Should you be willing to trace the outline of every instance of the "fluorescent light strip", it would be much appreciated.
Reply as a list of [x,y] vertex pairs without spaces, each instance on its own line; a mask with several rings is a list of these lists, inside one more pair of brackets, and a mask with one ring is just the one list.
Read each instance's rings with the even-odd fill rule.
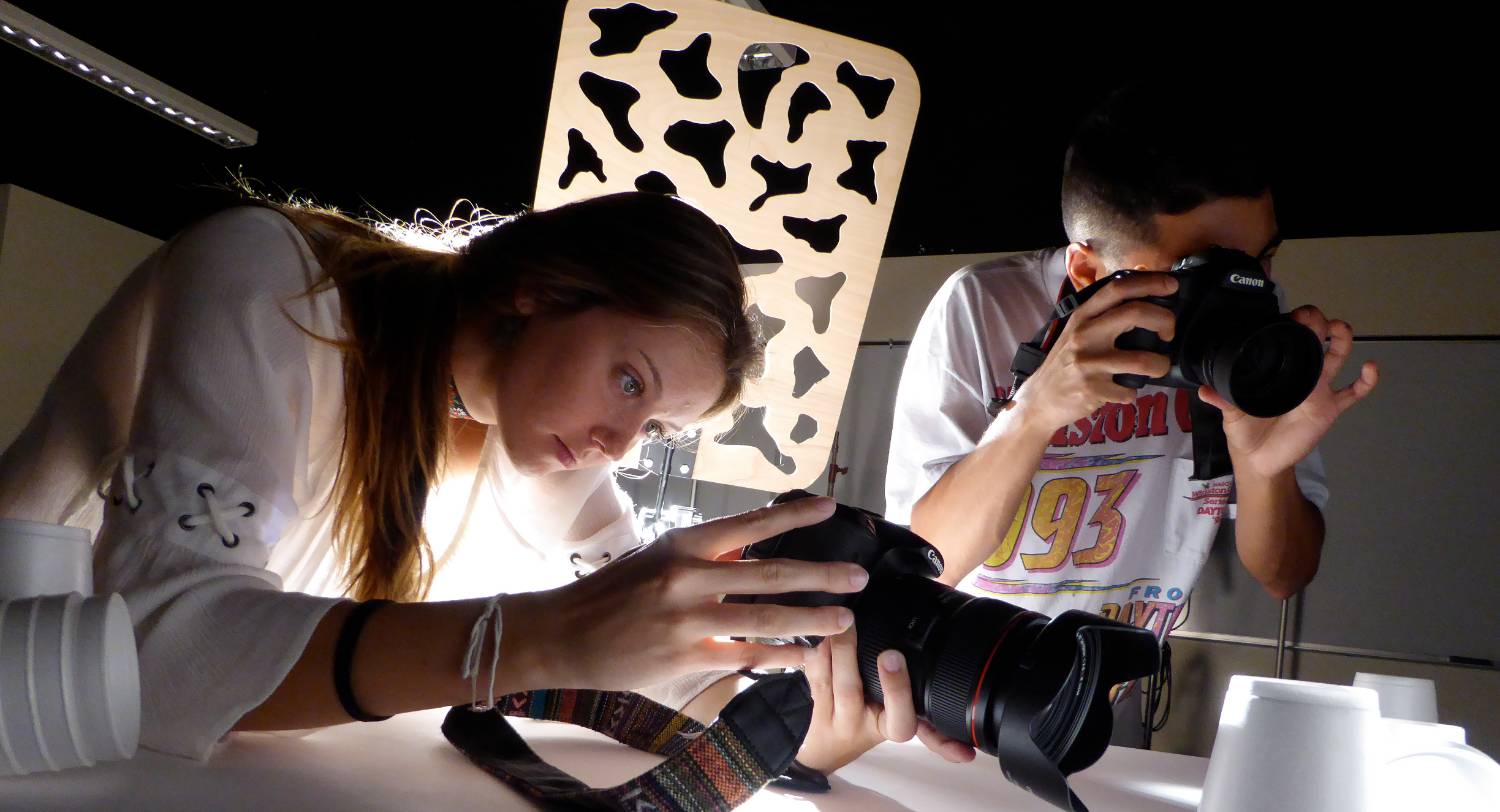
[[114,95],[227,148],[254,146],[258,137],[257,131],[106,54],[6,2],[0,2],[0,41],[8,42]]

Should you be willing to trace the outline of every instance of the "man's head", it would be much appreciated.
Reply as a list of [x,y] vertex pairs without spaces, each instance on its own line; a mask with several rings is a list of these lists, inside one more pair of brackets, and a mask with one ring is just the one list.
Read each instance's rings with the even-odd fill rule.
[[1198,85],[1134,84],[1117,92],[1085,119],[1075,134],[1066,156],[1062,189],[1062,215],[1070,243],[1067,260],[1070,279],[1079,288],[1117,269],[1166,270],[1178,259],[1213,245],[1240,250],[1268,262],[1280,242],[1260,132],[1242,99]]

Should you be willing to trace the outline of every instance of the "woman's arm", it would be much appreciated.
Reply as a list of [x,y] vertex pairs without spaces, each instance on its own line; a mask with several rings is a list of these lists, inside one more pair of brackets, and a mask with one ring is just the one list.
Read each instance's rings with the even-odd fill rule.
[[[631,689],[687,673],[716,669],[787,667],[802,664],[800,648],[717,641],[717,637],[780,637],[834,634],[849,626],[853,617],[842,607],[800,608],[720,603],[723,594],[778,594],[790,591],[854,592],[862,588],[867,576],[857,565],[783,560],[717,561],[722,553],[829,517],[833,501],[809,498],[675,531],[588,577],[551,591],[510,595],[501,600],[502,639],[495,694],[550,687]],[[356,701],[366,713],[381,715],[465,703],[471,699],[470,682],[459,675],[472,627],[481,613],[484,600],[398,604],[377,609],[363,630],[351,667],[351,685]],[[236,730],[299,729],[348,722],[333,686],[333,651],[352,604],[336,606],[324,616],[297,661],[270,697],[239,720]],[[488,694],[489,674],[480,674],[480,689]],[[490,663],[489,635],[480,663]]]

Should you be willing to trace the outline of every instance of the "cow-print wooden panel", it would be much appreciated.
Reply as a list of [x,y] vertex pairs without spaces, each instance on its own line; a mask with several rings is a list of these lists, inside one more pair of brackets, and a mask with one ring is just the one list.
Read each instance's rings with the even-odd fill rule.
[[575,0],[566,7],[538,181],[536,207],[544,209],[589,196],[633,189],[681,195],[724,225],[736,245],[767,344],[767,374],[747,393],[743,407],[705,427],[696,458],[696,478],[772,491],[809,486],[823,474],[875,278],[919,103],[918,81],[906,60],[890,50],[712,0],[648,0],[613,4]]

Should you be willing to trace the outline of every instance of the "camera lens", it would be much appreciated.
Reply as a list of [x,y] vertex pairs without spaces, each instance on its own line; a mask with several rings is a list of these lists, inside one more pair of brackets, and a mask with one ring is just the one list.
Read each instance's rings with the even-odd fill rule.
[[1323,349],[1315,334],[1308,328],[1289,318],[1278,317],[1259,324],[1246,326],[1226,336],[1209,356],[1210,364],[1207,377],[1215,388],[1239,408],[1255,417],[1275,417],[1295,409],[1314,389],[1322,373]]
[[1159,647],[1152,633],[1082,612],[1068,612],[1054,619],[999,600],[968,595],[925,577],[907,575],[873,581],[855,605],[860,664],[866,695],[873,702],[883,702],[876,660],[881,651],[895,647],[906,653],[916,712],[944,735],[997,757],[1007,778],[1064,809],[1077,808],[1064,776],[1093,764],[1106,750],[1113,724],[1107,696],[1112,685],[1155,672]]
[[[841,505],[825,523],[793,530],[744,548],[742,559],[792,558],[809,561],[845,560],[860,564],[872,574],[868,586],[855,596],[807,593],[726,597],[729,603],[774,603],[805,606],[844,603],[854,611],[858,640],[858,661],[866,697],[873,702],[884,702],[877,659],[884,650],[897,649],[906,656],[915,712],[943,734],[997,757],[1005,778],[1063,810],[1085,810],[1067,784],[1067,776],[1096,762],[1106,749],[1114,722],[1107,697],[1111,686],[1155,673],[1160,657],[1159,643],[1150,631],[1080,611],[1066,611],[1053,619],[1000,600],[966,594],[933,579],[943,571],[938,551],[908,530],[860,510]],[[778,504],[809,495],[795,490],[777,497]]]

